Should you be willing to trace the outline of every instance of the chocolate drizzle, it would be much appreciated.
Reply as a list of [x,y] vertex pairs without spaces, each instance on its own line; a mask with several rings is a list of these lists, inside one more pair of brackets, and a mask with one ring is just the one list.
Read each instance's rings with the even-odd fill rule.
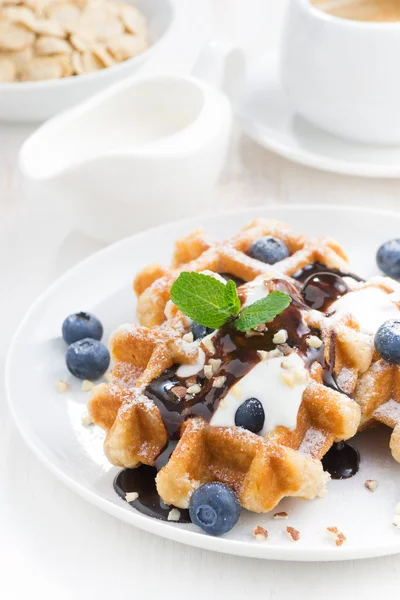
[[358,450],[354,447],[347,443],[342,441],[334,444],[330,450],[325,455],[322,460],[323,468],[331,475],[332,479],[347,479],[355,475],[359,469],[360,455]]
[[309,276],[303,284],[302,293],[304,301],[311,309],[315,309],[327,313],[332,303],[349,292],[349,288],[342,278],[334,273],[324,272]]
[[[170,441],[158,458],[154,467],[143,465],[135,469],[124,469],[119,472],[115,478],[113,483],[116,493],[124,500],[127,493],[132,492],[138,493],[138,498],[131,503],[139,512],[148,516],[162,520],[167,521],[170,512],[173,507],[167,505],[163,502],[156,489],[156,477],[157,473],[167,462],[176,445],[176,442]],[[186,509],[178,509],[180,514],[179,523],[190,523],[189,511]]]
[[[324,385],[344,394],[338,385],[334,374],[336,334],[332,331],[328,363],[324,356],[324,345],[317,349],[310,348],[306,341],[308,337],[320,333],[309,328],[304,317],[304,312],[313,309],[328,310],[333,301],[347,293],[349,289],[341,276],[347,276],[360,281],[357,276],[326,267],[319,263],[313,263],[292,276],[303,285],[298,289],[287,280],[275,279],[270,281],[271,288],[289,294],[292,299],[290,306],[274,319],[259,335],[250,336],[238,331],[231,322],[221,328],[213,337],[215,352],[214,358],[219,358],[223,361],[216,375],[227,378],[222,388],[213,387],[212,381],[206,378],[203,370],[189,378],[177,377],[177,364],[165,371],[148,385],[144,393],[159,409],[168,433],[169,440],[153,467],[143,465],[136,469],[123,469],[114,479],[114,489],[122,499],[129,492],[137,492],[140,496],[131,504],[143,514],[167,521],[171,507],[164,504],[157,492],[155,481],[156,474],[168,461],[179,439],[181,425],[186,419],[198,416],[209,422],[222,396],[260,361],[257,350],[270,351],[277,347],[272,341],[275,333],[282,328],[289,334],[286,347],[295,348],[308,368],[316,361],[322,365]],[[350,477],[358,471],[359,451],[342,442],[333,446],[323,460],[324,468],[330,472],[332,477],[341,479]],[[201,386],[201,393],[180,397],[174,393],[174,388],[189,387],[189,379],[192,386],[195,382]],[[181,512],[179,522],[184,523],[190,522],[188,510],[177,509]],[[237,286],[244,282],[228,274],[221,274],[224,278],[234,280]]]
[[328,273],[337,275],[341,277],[348,277],[353,279],[356,281],[361,282],[365,281],[364,279],[354,273],[346,272],[334,268],[328,267],[322,263],[317,261],[310,264],[295,272],[291,277],[299,282],[303,283],[312,276],[317,274],[324,273]]

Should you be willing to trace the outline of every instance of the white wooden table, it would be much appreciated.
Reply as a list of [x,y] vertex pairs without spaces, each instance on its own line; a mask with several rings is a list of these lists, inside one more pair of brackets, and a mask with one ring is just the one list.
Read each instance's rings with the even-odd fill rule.
[[[344,563],[313,564],[266,562],[210,553],[170,542],[128,526],[92,507],[60,484],[27,449],[11,421],[2,389],[0,393],[0,596],[6,600],[25,598],[89,599],[130,598],[203,599],[263,596],[267,600],[279,598],[352,598],[357,593],[367,599],[399,592],[400,576],[400,556]],[[51,221],[24,202],[16,161],[18,149],[32,127],[0,125],[0,305],[1,313],[0,361],[3,365],[12,334],[29,304],[44,288],[67,268],[100,247],[97,243],[73,231],[65,240],[58,236],[59,222]],[[396,208],[400,195],[400,181],[374,181],[326,174],[295,165],[264,150],[237,132],[226,169],[210,206],[214,209],[269,203],[329,203]],[[186,49],[185,53],[172,47],[146,68],[155,70],[166,67],[187,70],[203,41],[212,34],[234,40],[245,48],[250,58],[274,48],[278,42],[285,0],[213,0],[210,6],[203,0],[178,0],[183,12],[178,24],[177,35]]]

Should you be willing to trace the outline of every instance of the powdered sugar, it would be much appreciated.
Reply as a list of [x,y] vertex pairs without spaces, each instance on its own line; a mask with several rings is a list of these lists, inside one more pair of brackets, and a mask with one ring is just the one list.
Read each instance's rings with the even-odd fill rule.
[[302,454],[308,457],[313,458],[317,456],[325,443],[327,438],[325,433],[321,430],[310,427],[306,432],[302,442],[298,450]]
[[392,399],[382,405],[376,410],[374,411],[373,416],[378,419],[386,419],[393,422],[393,424],[397,424],[400,425],[400,403],[396,402],[396,401]]

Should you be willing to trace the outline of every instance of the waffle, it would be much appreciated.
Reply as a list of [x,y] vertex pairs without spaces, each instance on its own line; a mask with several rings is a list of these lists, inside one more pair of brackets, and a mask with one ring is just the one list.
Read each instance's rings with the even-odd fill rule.
[[[361,415],[360,430],[379,422],[393,429],[390,441],[390,446],[393,457],[400,463],[400,367],[389,363],[382,359],[374,352],[367,370],[357,378],[356,385],[350,386],[350,392],[354,392],[354,398],[361,408]],[[353,284],[354,291],[360,291],[375,288],[391,296],[391,300],[395,311],[393,315],[387,315],[387,318],[396,316],[396,311],[400,309],[400,285],[390,278],[376,277],[366,282]],[[352,318],[357,322],[353,314]]]
[[[118,466],[133,468],[141,464],[154,465],[171,439],[176,447],[157,476],[157,490],[164,501],[180,508],[186,508],[195,489],[204,483],[216,480],[225,483],[234,489],[243,507],[256,512],[270,511],[285,495],[312,499],[321,493],[329,476],[323,471],[320,460],[333,443],[352,437],[358,429],[360,418],[360,406],[342,392],[336,381],[353,387],[371,363],[373,349],[370,340],[360,334],[352,317],[333,320],[315,311],[295,309],[299,311],[305,331],[321,338],[324,345],[310,353],[308,379],[304,384],[294,429],[277,425],[262,436],[235,426],[222,426],[210,424],[203,413],[204,404],[199,403],[187,410],[196,394],[190,393],[191,377],[186,378],[189,390],[177,385],[176,413],[171,417],[148,390],[175,365],[190,365],[199,359],[198,344],[188,341],[189,322],[177,309],[170,312],[168,320],[151,328],[143,325],[126,325],[115,331],[110,342],[112,357],[115,363],[112,383],[99,385],[93,390],[89,404],[89,410],[93,420],[107,432],[104,448],[110,462]],[[291,243],[292,256],[285,262],[293,272],[310,261],[327,259],[335,268],[344,268],[345,257],[328,242],[316,249],[298,238],[296,251],[294,237],[285,233],[285,243]],[[200,343],[207,367],[218,358],[215,338],[209,336]],[[275,231],[270,222],[258,222],[249,228],[251,239]],[[284,285],[296,299],[296,290],[287,278],[269,278],[266,285],[272,289]],[[247,342],[255,347],[263,336],[262,332],[254,332]],[[290,358],[296,350],[287,344],[282,344],[280,353]],[[178,242],[176,256],[186,256],[186,242]],[[224,357],[213,375],[212,382],[224,373]],[[203,237],[196,234],[197,246],[188,245],[192,252],[199,252]],[[169,284],[178,271],[174,270],[171,274],[162,276],[163,285]],[[253,282],[238,288],[239,296],[245,297]],[[203,387],[208,385],[203,367],[198,374]],[[330,377],[337,390],[327,386],[326,375]],[[245,272],[236,270],[235,276],[244,276]],[[196,263],[196,268],[203,270],[206,265]],[[280,318],[272,327],[281,328]],[[214,254],[221,255],[220,251],[210,247]],[[306,343],[303,331],[300,344]],[[147,290],[154,285],[149,278]],[[278,356],[268,355],[267,361]],[[175,417],[181,409],[181,417]]]
[[[258,276],[291,275],[316,261],[330,268],[347,271],[348,265],[346,254],[338,244],[327,238],[309,238],[292,232],[288,226],[274,220],[259,219],[251,222],[238,234],[222,242],[210,239],[200,228],[184,238],[176,241],[171,267],[164,267],[158,264],[151,264],[138,273],[134,282],[134,290],[138,296],[137,315],[139,323],[151,327],[161,324],[165,319],[165,311],[170,295],[171,285],[182,271],[226,273],[248,283]],[[274,265],[268,265],[247,255],[254,240],[267,235],[280,239],[288,249],[290,256]]]

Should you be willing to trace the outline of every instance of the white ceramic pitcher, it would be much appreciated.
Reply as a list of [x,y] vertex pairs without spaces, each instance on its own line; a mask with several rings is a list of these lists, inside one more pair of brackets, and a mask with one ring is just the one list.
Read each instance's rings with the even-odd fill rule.
[[214,187],[225,160],[232,123],[232,106],[227,94],[232,96],[244,74],[244,57],[240,51],[223,42],[213,42],[202,51],[191,76],[167,74],[127,79],[44,124],[25,142],[20,152],[19,162],[25,181],[25,191],[31,201],[45,201],[63,211],[63,217],[71,227],[106,242],[113,241],[138,230],[187,216],[202,214],[202,204]]

